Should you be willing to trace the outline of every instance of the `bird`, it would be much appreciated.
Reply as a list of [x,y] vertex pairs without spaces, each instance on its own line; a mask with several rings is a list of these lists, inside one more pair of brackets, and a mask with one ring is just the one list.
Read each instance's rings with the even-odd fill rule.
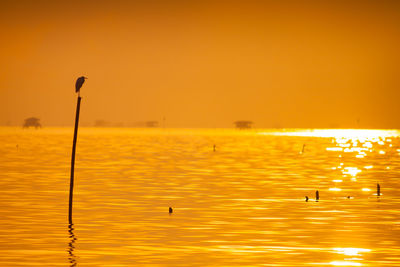
[[307,203],[309,199],[308,196],[305,196],[305,200]]
[[76,87],[76,94],[77,92],[79,97],[80,95],[80,89],[85,81],[86,78],[87,80],[87,77],[82,76],[77,79],[75,87]]
[[317,189],[316,194],[316,201],[319,201],[319,191]]
[[170,206],[169,208],[169,212],[170,214],[173,213],[173,210]]

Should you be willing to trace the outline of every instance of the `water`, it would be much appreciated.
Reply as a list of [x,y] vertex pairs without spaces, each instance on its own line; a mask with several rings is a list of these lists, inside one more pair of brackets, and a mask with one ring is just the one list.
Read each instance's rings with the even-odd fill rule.
[[[73,130],[69,128],[47,128],[40,130],[24,130],[17,128],[0,128],[0,248],[0,266],[400,266],[400,140],[398,131],[308,130],[267,131],[139,129],[104,129],[82,128],[79,133],[77,150],[73,218],[73,226],[68,226],[68,195],[71,147]],[[376,196],[376,182],[381,184],[382,196]],[[320,191],[320,202],[315,202],[315,189]],[[170,205],[175,210],[171,215],[167,212]],[[306,194],[311,200],[305,202]]]

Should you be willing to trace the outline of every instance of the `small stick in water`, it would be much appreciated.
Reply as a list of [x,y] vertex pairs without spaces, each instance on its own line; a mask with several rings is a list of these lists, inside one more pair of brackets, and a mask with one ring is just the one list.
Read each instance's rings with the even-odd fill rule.
[[319,191],[317,189],[316,194],[316,201],[319,201]]
[[173,213],[173,210],[170,206],[169,208],[169,212],[170,214]]
[[302,149],[301,154],[305,153],[304,152],[305,148],[306,145],[304,143]]
[[305,196],[305,200],[307,203],[309,199],[308,196]]
[[380,196],[381,195],[380,190],[380,186],[378,182],[377,185],[377,196]]

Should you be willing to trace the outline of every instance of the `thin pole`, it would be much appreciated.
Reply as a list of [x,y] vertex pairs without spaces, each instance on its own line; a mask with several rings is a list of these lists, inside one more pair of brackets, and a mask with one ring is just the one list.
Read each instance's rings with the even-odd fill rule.
[[381,195],[380,190],[380,185],[381,184],[377,183],[377,196],[380,196]]
[[80,109],[81,97],[78,95],[75,124],[74,134],[72,151],[71,164],[71,169],[70,184],[69,203],[69,224],[72,224],[72,210],[73,196],[74,176],[75,155],[76,147],[77,135],[78,131],[79,117]]

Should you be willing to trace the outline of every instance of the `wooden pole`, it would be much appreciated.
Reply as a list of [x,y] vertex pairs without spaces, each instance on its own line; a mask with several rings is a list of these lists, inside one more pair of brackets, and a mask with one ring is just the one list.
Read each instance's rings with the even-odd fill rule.
[[78,129],[79,119],[80,107],[81,99],[80,95],[78,95],[75,124],[74,134],[72,151],[71,164],[71,169],[70,184],[69,203],[69,223],[71,226],[72,222],[72,211],[73,197],[74,177],[75,154],[76,149],[76,145]]
[[377,183],[377,196],[380,196],[381,195],[380,190],[380,185],[381,184]]

